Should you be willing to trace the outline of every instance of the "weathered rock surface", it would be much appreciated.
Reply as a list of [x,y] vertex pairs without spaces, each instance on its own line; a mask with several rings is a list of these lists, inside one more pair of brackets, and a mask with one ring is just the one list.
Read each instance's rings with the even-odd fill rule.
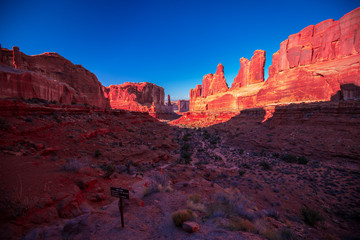
[[190,221],[185,221],[182,225],[183,230],[187,232],[192,233],[196,232],[200,230],[200,227],[198,223]]
[[[80,65],[74,65],[73,63],[56,53],[45,53],[38,55],[29,56],[21,52],[18,47],[13,47],[13,50],[1,49],[1,61],[4,65],[28,72],[27,74],[32,76],[36,73],[40,77],[32,77],[32,79],[37,79],[37,84],[27,83],[27,88],[23,89],[19,87],[11,89],[7,89],[8,94],[13,94],[12,96],[2,95],[0,97],[21,97],[28,98],[28,91],[43,92],[59,92],[58,88],[52,89],[52,85],[47,84],[50,81],[57,82],[61,84],[66,84],[73,89],[67,94],[65,89],[62,96],[67,99],[71,99],[76,103],[84,103],[100,107],[109,107],[109,102],[105,95],[103,87],[95,75]],[[45,96],[44,94],[34,94],[31,96],[50,101],[57,101],[68,104],[68,100],[61,100],[58,94]],[[3,76],[2,81],[11,78],[10,74],[6,71],[1,70]],[[74,91],[79,97],[74,97],[72,92]]]
[[[269,78],[263,83],[265,56],[265,51],[256,50],[250,62],[247,58],[240,58],[241,67],[229,91],[215,92],[209,93],[208,74],[204,78],[203,85],[190,91],[190,111],[239,111],[246,108],[261,107],[269,105],[286,104],[300,102],[329,101],[341,90],[341,86],[348,84],[360,85],[360,7],[343,16],[339,21],[326,20],[316,25],[312,25],[305,28],[298,33],[291,35],[280,44],[280,49],[272,56],[272,64],[269,68]],[[357,91],[353,91],[346,99],[356,99],[360,97]],[[203,90],[202,97],[198,96],[201,86]]]
[[217,93],[225,92],[228,90],[228,86],[225,79],[224,74],[224,68],[222,64],[221,63],[217,65],[217,70],[215,74],[211,74],[211,73],[204,76],[202,86],[202,96],[205,97],[216,94]]
[[[148,112],[154,116],[158,113],[173,113],[171,106],[168,107],[164,105],[164,89],[152,83],[126,83],[119,85],[113,85],[109,87],[103,87],[94,74],[85,69],[80,65],[75,65],[68,60],[56,53],[46,53],[38,55],[29,56],[21,52],[18,47],[13,47],[14,50],[2,49],[0,45],[0,82],[1,86],[0,93],[0,98],[19,98],[30,99],[35,98],[69,105],[75,103],[86,104],[104,108],[124,109],[133,111]],[[154,108],[151,107],[154,102]]]
[[107,88],[109,98],[111,107],[115,109],[124,109],[133,111],[148,112],[150,107],[153,103],[157,106],[164,105],[164,89],[154,84],[145,82],[141,83],[131,83],[127,82],[120,85],[112,85]]

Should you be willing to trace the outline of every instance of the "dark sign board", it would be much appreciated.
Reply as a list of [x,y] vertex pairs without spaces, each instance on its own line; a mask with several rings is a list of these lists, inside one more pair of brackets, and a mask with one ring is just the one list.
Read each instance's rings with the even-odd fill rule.
[[111,188],[111,196],[120,198],[125,199],[129,199],[129,190],[120,188],[112,187]]

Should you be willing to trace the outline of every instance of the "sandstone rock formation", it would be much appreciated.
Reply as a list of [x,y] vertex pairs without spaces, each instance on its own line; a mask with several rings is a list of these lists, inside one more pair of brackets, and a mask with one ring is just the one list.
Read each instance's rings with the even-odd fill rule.
[[[56,53],[45,53],[38,55],[29,56],[21,52],[18,47],[13,47],[13,50],[1,49],[2,62],[6,65],[17,69],[29,72],[35,73],[43,78],[46,78],[50,81],[56,81],[67,85],[72,88],[81,99],[81,101],[76,97],[70,96],[66,98],[73,98],[74,102],[79,103],[84,103],[100,107],[109,107],[109,100],[105,97],[104,88],[95,75],[80,65],[75,65],[68,60]],[[21,96],[25,98],[28,93],[22,92],[16,92],[22,89],[16,88],[18,89],[8,89],[8,92],[15,94],[11,97],[17,97]],[[45,91],[52,92],[52,89],[47,89],[47,85],[42,86],[38,85],[26,90],[41,91]],[[58,101],[58,96],[51,97],[44,99],[50,101],[54,100]],[[36,96],[35,97],[41,98],[45,95]],[[61,103],[69,103],[60,100]],[[0,96],[3,97],[10,97],[12,96]],[[6,75],[9,73],[2,73]]]
[[217,70],[215,74],[211,74],[211,73],[204,76],[202,86],[202,96],[205,97],[216,94],[217,93],[225,92],[228,90],[228,86],[225,79],[224,74],[224,68],[222,64],[221,63],[217,65]]
[[[360,85],[360,7],[343,16],[338,22],[331,19],[315,25],[308,26],[299,32],[290,36],[280,44],[280,49],[272,56],[272,64],[269,68],[269,78],[264,82],[265,51],[256,50],[251,60],[244,58],[240,59],[241,68],[232,85],[230,90],[216,86],[211,88],[210,82],[222,83],[222,87],[225,81],[218,72],[221,72],[222,64],[215,75],[205,75],[202,85],[190,90],[190,111],[239,111],[243,109],[262,106],[303,102],[328,101],[341,90],[342,85],[349,84]],[[348,95],[353,99],[359,98],[357,90]],[[216,77],[217,81],[211,81]]]
[[238,74],[235,78],[233,83],[230,89],[234,89],[247,86],[252,84],[259,83],[264,81],[264,73],[265,59],[266,52],[262,50],[255,50],[254,55],[251,59],[251,61],[245,58],[241,58],[240,61],[241,66]]
[[[18,47],[13,47],[14,50],[2,49],[0,45],[0,98],[20,98],[27,99],[36,98],[64,104],[71,104],[75,103],[86,104],[103,108],[111,107],[118,109],[124,109],[133,111],[148,112],[152,110],[163,113],[172,113],[172,108],[164,105],[164,89],[151,83],[127,83],[105,87],[100,83],[95,75],[84,68],[80,65],[75,65],[68,60],[56,53],[46,53],[38,55],[29,56],[21,52]],[[149,108],[154,104],[154,109]],[[154,117],[157,114],[151,113]]]

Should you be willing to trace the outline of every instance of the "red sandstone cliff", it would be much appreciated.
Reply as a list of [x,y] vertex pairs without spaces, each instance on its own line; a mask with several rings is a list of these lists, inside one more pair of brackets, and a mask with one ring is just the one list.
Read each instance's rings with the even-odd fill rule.
[[[280,44],[280,49],[272,56],[272,64],[269,68],[269,78],[264,82],[265,51],[259,50],[255,51],[251,61],[245,58],[240,59],[241,67],[229,91],[220,91],[208,94],[209,84],[205,81],[194,89],[190,89],[190,111],[197,111],[209,110],[214,111],[238,111],[246,108],[261,107],[269,105],[299,102],[328,101],[340,91],[342,85],[349,84],[360,86],[360,7],[343,16],[338,22],[331,19],[315,25],[308,26],[296,34],[291,35]],[[352,98],[360,98],[360,96],[351,94]]]
[[154,84],[145,82],[141,83],[127,83],[129,82],[119,85],[112,85],[107,88],[108,95],[110,102],[111,107],[117,109],[124,109],[133,111],[137,111],[148,112],[153,103],[155,107],[159,108],[163,108],[164,104],[164,89]]
[[36,98],[66,104],[78,103],[91,105],[104,108],[110,107],[120,109],[125,109],[133,111],[149,112],[154,116],[158,113],[171,113],[171,107],[164,106],[164,89],[152,83],[126,83],[119,85],[113,85],[107,88],[101,85],[96,76],[84,68],[80,65],[75,65],[68,60],[56,53],[46,53],[38,55],[29,56],[19,51],[19,47],[13,47],[13,50],[4,49],[0,47],[0,98],[22,98],[27,99]]
[[[52,85],[40,84],[43,82],[55,81],[59,83],[65,84],[73,89],[77,96],[73,96],[73,95],[65,97],[76,103],[84,103],[100,107],[109,107],[109,102],[105,95],[103,87],[95,75],[80,65],[74,65],[73,63],[56,53],[45,53],[38,55],[29,56],[19,51],[19,47],[13,47],[13,50],[2,49],[0,50],[1,62],[5,65],[27,72],[31,75],[33,83],[37,77],[37,85],[26,84],[28,88],[19,87],[23,85],[20,80],[16,80],[18,84],[7,85],[8,87],[13,86],[16,88],[1,89],[2,92],[7,91],[7,95],[1,95],[1,97],[28,97],[29,92],[42,92],[46,91],[51,92],[58,92],[61,90],[49,89]],[[54,100],[59,102],[68,104],[69,102],[63,100],[64,96],[52,95],[46,96],[42,94],[37,94],[33,93],[32,97],[53,101]],[[2,72],[3,77],[2,81],[7,80],[3,78],[9,78],[11,74],[7,71]],[[19,79],[12,74],[12,79]],[[46,77],[47,81],[43,81]]]

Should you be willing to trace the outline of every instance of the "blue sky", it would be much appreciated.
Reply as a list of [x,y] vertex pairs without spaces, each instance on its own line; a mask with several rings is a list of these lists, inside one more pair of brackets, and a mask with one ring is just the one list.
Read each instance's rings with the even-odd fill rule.
[[170,94],[172,99],[188,99],[189,90],[202,82],[202,77],[206,74],[215,72],[218,62],[223,64],[227,82],[230,87],[240,67],[239,60],[242,56],[250,59],[255,49],[264,49],[267,53],[265,75],[271,62],[272,54],[279,49],[280,42],[309,25],[331,18],[337,20],[345,14],[359,6],[358,2],[353,0],[331,1],[239,1],[189,1],[185,0],[147,1],[126,0],[110,1],[71,1],[1,0],[0,5],[0,42],[3,47],[19,46],[21,51],[29,55],[38,54],[45,52],[57,52],[74,63],[82,65],[95,74],[104,86],[126,82],[151,82],[165,88],[165,94]]

